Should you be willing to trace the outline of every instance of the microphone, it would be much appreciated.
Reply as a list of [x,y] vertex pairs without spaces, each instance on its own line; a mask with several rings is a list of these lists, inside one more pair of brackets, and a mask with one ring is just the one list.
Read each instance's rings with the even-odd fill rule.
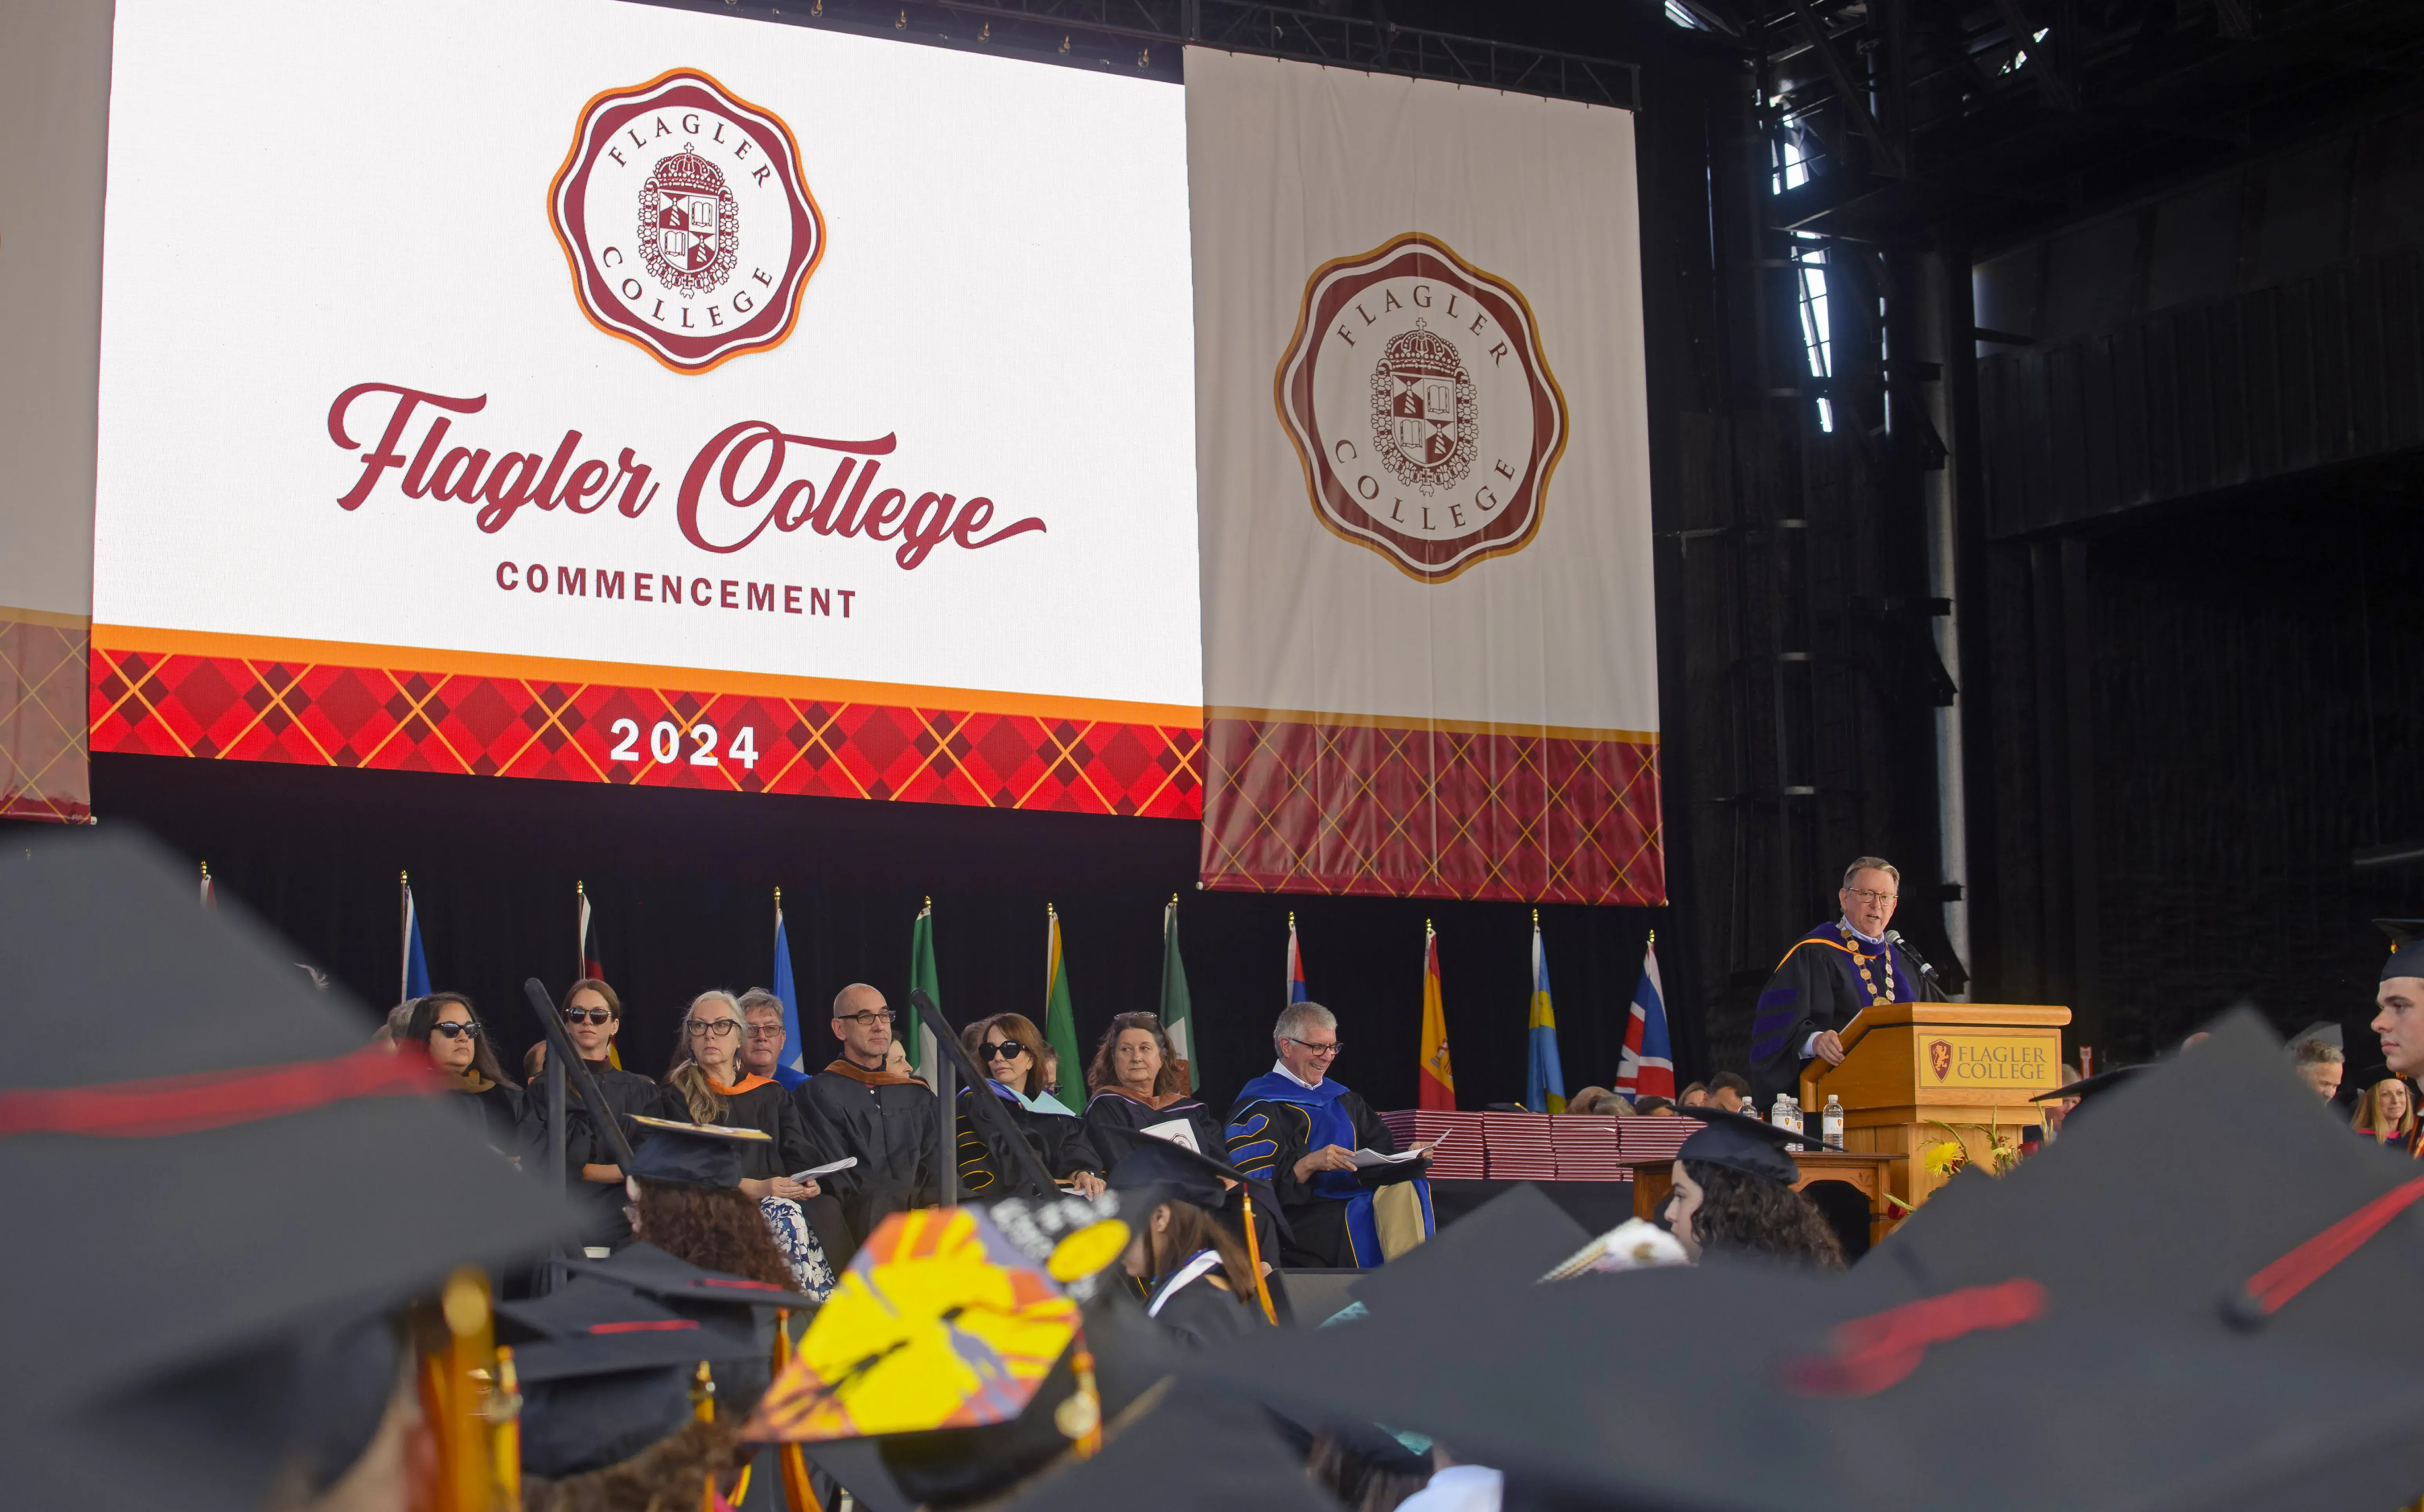
[[1898,931],[1889,930],[1882,937],[1889,945],[1898,947],[1915,965],[1928,984],[1941,990],[1936,968]]

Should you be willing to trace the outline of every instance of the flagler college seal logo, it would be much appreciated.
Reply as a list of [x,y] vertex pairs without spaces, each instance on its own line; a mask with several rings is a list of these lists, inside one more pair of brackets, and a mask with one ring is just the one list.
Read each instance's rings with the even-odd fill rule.
[[678,68],[642,85],[599,93],[581,112],[569,153],[550,189],[553,227],[571,266],[576,297],[588,319],[599,328],[639,345],[676,373],[703,374],[737,356],[778,346],[793,329],[804,291],[824,249],[823,218],[805,183],[796,142],[781,119],[737,97],[702,72]]
[[1566,443],[1566,402],[1544,360],[1532,310],[1513,284],[1468,264],[1440,240],[1409,232],[1367,253],[1326,263],[1307,281],[1297,328],[1275,376],[1278,413],[1299,454],[1315,513],[1333,533],[1375,550],[1418,581],[1445,582],[1479,562],[1523,549],[1539,529],[1550,477]]
[[1953,1057],[1953,1045],[1947,1041],[1939,1039],[1928,1042],[1926,1047],[1931,1067],[1937,1080],[1943,1081],[1949,1076]]

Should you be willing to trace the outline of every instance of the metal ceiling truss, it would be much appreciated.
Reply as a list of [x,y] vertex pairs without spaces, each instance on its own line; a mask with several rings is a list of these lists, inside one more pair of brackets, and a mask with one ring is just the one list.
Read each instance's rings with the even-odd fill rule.
[[1250,0],[633,0],[638,3],[877,36],[1079,68],[1177,81],[1184,46],[1193,45],[1638,110],[1642,100],[1639,64],[1388,23],[1379,4],[1358,11],[1307,9]]

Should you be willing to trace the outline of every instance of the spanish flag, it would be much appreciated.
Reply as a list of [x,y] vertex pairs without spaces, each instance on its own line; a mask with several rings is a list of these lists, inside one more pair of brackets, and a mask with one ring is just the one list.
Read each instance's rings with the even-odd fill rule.
[[1422,1018],[1421,1058],[1417,1107],[1424,1110],[1453,1110],[1457,1106],[1442,995],[1435,932],[1427,919]]

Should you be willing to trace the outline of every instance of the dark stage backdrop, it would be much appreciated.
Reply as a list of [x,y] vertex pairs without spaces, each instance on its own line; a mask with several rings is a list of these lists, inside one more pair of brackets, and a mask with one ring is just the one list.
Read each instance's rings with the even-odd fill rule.
[[[1523,905],[1202,893],[1194,885],[1199,827],[1191,822],[626,788],[106,755],[92,763],[99,822],[141,825],[187,856],[208,861],[225,900],[252,910],[369,1006],[394,1003],[400,978],[397,873],[409,869],[434,984],[471,995],[515,1069],[535,1032],[518,984],[535,975],[558,995],[575,974],[575,881],[587,884],[607,974],[625,1000],[625,1061],[653,1075],[665,1064],[680,1010],[698,990],[766,984],[772,972],[773,888],[781,885],[811,1068],[835,1055],[826,1009],[838,987],[861,979],[905,1001],[911,927],[922,898],[933,896],[942,1004],[955,1024],[1001,1010],[1044,1018],[1046,901],[1059,906],[1081,1042],[1090,1052],[1111,1014],[1157,1005],[1163,906],[1176,891],[1208,1098],[1219,1104],[1272,1060],[1268,1030],[1281,1006],[1287,915],[1297,913],[1311,994],[1338,1013],[1345,1050],[1337,1074],[1382,1109],[1414,1103],[1424,919],[1436,920],[1451,1044],[1462,1106],[1521,1098],[1525,1072],[1531,911]],[[1666,910],[1542,908],[1568,1089],[1612,1080],[1646,936]]]

